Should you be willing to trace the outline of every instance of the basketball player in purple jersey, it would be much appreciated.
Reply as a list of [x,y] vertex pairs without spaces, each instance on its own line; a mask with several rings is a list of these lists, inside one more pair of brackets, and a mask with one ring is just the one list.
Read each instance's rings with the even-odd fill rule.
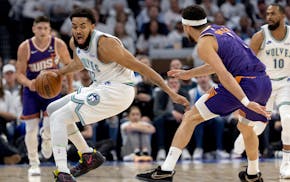
[[208,25],[206,14],[200,6],[194,5],[184,9],[182,13],[182,21],[184,30],[189,39],[197,40],[198,52],[201,59],[205,61],[205,65],[187,71],[181,70],[173,70],[168,72],[168,75],[187,80],[193,77],[216,73],[220,80],[221,84],[216,88],[212,88],[209,93],[205,94],[198,100],[193,108],[185,113],[182,121],[175,135],[167,157],[163,165],[151,170],[138,174],[136,178],[146,181],[172,181],[175,172],[174,170],[176,163],[182,152],[182,149],[187,145],[196,126],[200,123],[215,117],[219,115],[224,116],[229,114],[238,109],[240,114],[238,128],[244,137],[246,151],[248,159],[248,166],[246,170],[240,172],[239,177],[241,181],[256,182],[263,182],[258,164],[258,139],[253,129],[256,121],[267,122],[270,113],[266,113],[265,105],[271,93],[271,83],[269,78],[265,72],[265,66],[233,31],[224,26]]
[[[20,84],[22,84],[24,88],[23,93],[23,111],[21,119],[25,120],[26,126],[25,144],[27,148],[30,167],[28,171],[28,175],[40,175],[38,148],[38,137],[39,123],[41,116],[43,119],[43,126],[41,134],[42,140],[42,153],[45,158],[49,158],[52,154],[52,149],[50,139],[49,125],[46,110],[47,105],[53,101],[57,100],[60,96],[50,99],[45,99],[39,96],[35,91],[35,79],[42,70],[54,69],[58,69],[59,65],[59,59],[63,64],[67,64],[71,62],[70,56],[66,44],[61,40],[55,37],[50,36],[51,29],[49,19],[43,16],[35,18],[32,29],[34,34],[32,38],[23,42],[18,49],[18,55],[16,67],[17,69],[17,78]],[[69,90],[73,92],[72,85],[72,77],[68,75]]]

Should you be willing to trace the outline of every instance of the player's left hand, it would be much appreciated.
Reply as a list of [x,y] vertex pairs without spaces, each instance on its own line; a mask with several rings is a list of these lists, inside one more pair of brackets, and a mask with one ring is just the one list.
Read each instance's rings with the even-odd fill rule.
[[271,117],[271,112],[269,112],[267,111],[265,106],[261,106],[261,105],[255,102],[251,102],[247,105],[247,109],[248,108],[255,112],[264,116],[268,119],[272,118]]
[[170,96],[173,102],[179,104],[183,105],[185,108],[185,110],[189,110],[190,108],[190,104],[188,100],[184,97],[178,94],[174,93],[174,94]]

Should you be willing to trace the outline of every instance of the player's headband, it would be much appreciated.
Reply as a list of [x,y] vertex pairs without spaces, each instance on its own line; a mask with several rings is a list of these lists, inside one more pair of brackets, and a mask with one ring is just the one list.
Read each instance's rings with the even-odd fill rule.
[[185,25],[194,26],[198,26],[203,25],[207,23],[207,18],[206,18],[199,20],[190,20],[182,18],[182,24]]

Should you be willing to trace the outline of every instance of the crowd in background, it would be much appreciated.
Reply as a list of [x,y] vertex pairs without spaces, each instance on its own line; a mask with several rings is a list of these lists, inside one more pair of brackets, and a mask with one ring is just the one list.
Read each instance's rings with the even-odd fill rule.
[[[71,36],[71,23],[69,15],[73,9],[80,7],[90,8],[94,11],[97,22],[95,29],[114,35],[120,39],[128,50],[140,61],[149,66],[153,65],[149,54],[151,50],[192,48],[192,55],[193,65],[198,65],[200,61],[193,43],[187,40],[186,36],[183,32],[180,13],[183,7],[195,3],[200,4],[206,11],[209,22],[220,25],[225,25],[231,28],[247,43],[255,32],[265,23],[267,5],[271,3],[280,3],[285,7],[286,15],[286,22],[290,22],[290,2],[285,0],[170,0],[52,0],[48,1],[42,0],[0,0],[0,63],[2,79],[0,86],[0,148],[5,147],[6,151],[0,150],[0,163],[10,164],[28,162],[24,143],[25,125],[18,119],[21,114],[21,86],[16,82],[15,64],[17,57],[17,48],[21,42],[33,36],[31,29],[35,17],[42,15],[50,17],[53,30],[51,35],[59,37],[67,43]],[[97,123],[93,125],[83,126],[79,124],[80,130],[90,144],[98,149],[110,160],[141,161],[164,160],[174,134],[182,118],[184,111],[183,107],[173,103],[165,92],[153,86],[148,79],[136,73],[137,80],[136,85],[136,96],[133,104],[127,111],[116,116]],[[223,117],[217,117],[197,127],[187,148],[183,151],[182,160],[219,159],[235,158],[240,156],[231,155],[234,140],[240,134],[236,128],[237,116],[234,112],[231,116]],[[166,82],[173,90],[186,97],[192,104],[219,81],[213,76],[204,76],[189,80],[181,81],[174,78],[166,78]],[[279,156],[275,151],[281,150],[281,125],[279,116],[273,111],[273,116],[264,134],[260,136],[260,156],[269,157]],[[91,81],[88,72],[84,70],[74,74],[74,88],[90,85]],[[172,58],[167,69],[190,69],[180,59]],[[75,161],[79,160],[75,148],[71,146],[68,153],[69,160]],[[66,81],[64,77],[63,83],[62,94],[67,94]]]

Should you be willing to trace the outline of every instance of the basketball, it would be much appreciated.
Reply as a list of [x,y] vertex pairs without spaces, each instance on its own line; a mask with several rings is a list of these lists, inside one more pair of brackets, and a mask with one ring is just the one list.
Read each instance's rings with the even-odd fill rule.
[[36,92],[42,97],[46,99],[48,99],[56,97],[60,92],[62,87],[62,83],[61,76],[56,73],[52,71],[42,71],[37,77],[35,83]]

